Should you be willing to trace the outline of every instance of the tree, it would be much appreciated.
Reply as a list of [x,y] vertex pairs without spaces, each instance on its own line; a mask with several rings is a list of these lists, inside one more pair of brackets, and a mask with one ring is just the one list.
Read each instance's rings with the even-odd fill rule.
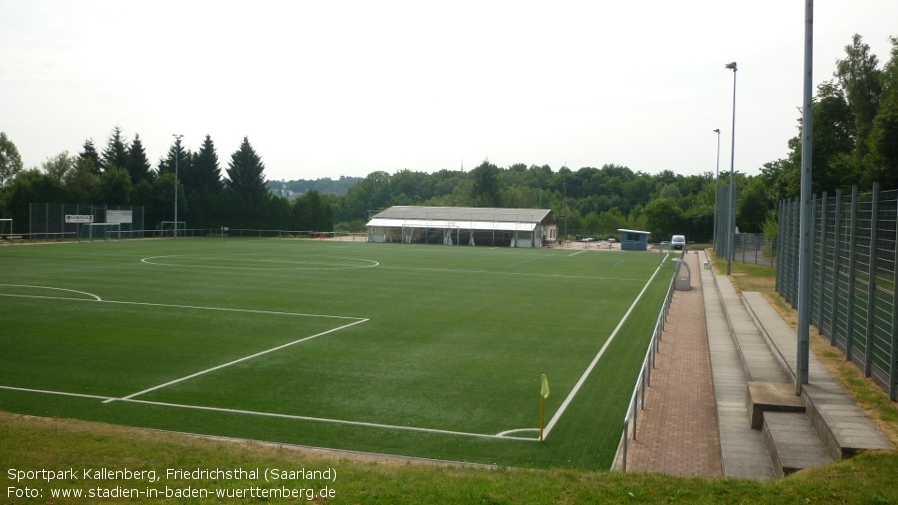
[[101,163],[100,156],[93,143],[92,139],[87,139],[83,145],[81,154],[79,152],[79,159],[88,160],[90,161],[95,173],[99,173],[101,169]]
[[132,183],[130,175],[125,168],[119,168],[112,164],[100,177],[100,183],[99,187],[101,202],[105,205],[125,205],[129,204]]
[[485,160],[477,167],[471,171],[471,176],[473,184],[472,198],[474,206],[481,207],[499,207],[500,203],[500,194],[498,180],[498,167]]
[[189,178],[184,179],[185,188],[188,192],[192,191],[206,191],[216,193],[222,189],[221,172],[219,161],[215,147],[210,135],[207,135],[201,147],[191,162],[191,169],[189,173]]
[[8,211],[16,224],[27,228],[29,220],[29,204],[34,203],[66,203],[68,193],[63,183],[51,175],[43,173],[36,169],[28,169],[20,172],[7,189],[8,193],[6,201]]
[[69,172],[74,169],[75,163],[75,159],[70,156],[67,150],[41,163],[43,171],[58,180],[63,181]]
[[834,74],[846,95],[848,103],[854,116],[856,135],[852,162],[854,166],[855,178],[862,181],[865,185],[870,182],[865,159],[868,152],[868,138],[873,127],[873,121],[878,109],[882,90],[882,72],[877,68],[878,60],[876,56],[870,53],[870,49],[859,34],[852,36],[852,44],[845,47],[846,58],[837,62],[837,69]]
[[18,174],[23,168],[23,162],[15,144],[10,140],[4,132],[0,132],[0,187],[4,186]]
[[736,219],[741,232],[756,233],[760,233],[767,218],[767,214],[771,207],[767,195],[767,191],[762,179],[758,178],[753,178],[745,180],[741,184],[736,207]]
[[883,189],[898,189],[898,38],[890,38],[892,43],[891,56],[883,71],[883,90],[881,103],[873,122],[873,126],[868,140],[869,146],[870,165],[875,175],[876,180],[883,184]]
[[125,166],[129,174],[132,183],[136,185],[139,181],[151,178],[151,165],[146,155],[146,153],[138,134],[136,134],[127,152],[127,162]]
[[128,150],[125,145],[127,141],[122,134],[122,127],[116,126],[107,141],[107,145],[103,152],[100,165],[102,170],[106,170],[113,166],[121,168],[126,168],[128,164]]
[[264,175],[264,165],[260,157],[254,150],[250,144],[248,137],[244,137],[239,149],[232,154],[227,171],[228,180],[226,182],[228,188],[231,192],[240,197],[252,208],[263,202],[266,198],[268,193]]
[[65,184],[69,188],[73,201],[80,203],[95,203],[99,201],[99,189],[100,179],[95,166],[93,160],[90,156],[83,156],[76,159],[74,168],[67,173],[65,177]]
[[643,210],[643,214],[648,230],[657,238],[668,241],[670,236],[681,232],[682,228],[681,223],[682,215],[682,211],[673,198],[660,198],[652,200]]

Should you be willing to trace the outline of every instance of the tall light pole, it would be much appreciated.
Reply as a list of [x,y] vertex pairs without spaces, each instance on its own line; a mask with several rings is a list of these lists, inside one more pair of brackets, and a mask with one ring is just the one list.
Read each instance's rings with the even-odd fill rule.
[[813,84],[812,80],[813,58],[813,0],[806,0],[804,62],[802,140],[800,196],[803,205],[800,212],[798,313],[796,374],[795,393],[801,394],[802,384],[809,384],[809,336],[811,293],[811,237],[812,229],[811,212],[813,207],[812,178]]
[[715,173],[715,198],[714,223],[712,231],[712,243],[716,251],[720,249],[717,244],[717,208],[719,205],[719,192],[718,188],[719,172],[720,150],[720,129],[714,129],[713,132],[717,133],[717,157]]
[[175,179],[174,190],[175,194],[174,203],[174,238],[178,238],[178,167],[178,163],[180,155],[180,141],[183,135],[179,134],[173,134],[176,140],[175,165]]
[[731,275],[731,266],[733,254],[735,227],[734,177],[734,155],[735,133],[736,82],[737,63],[733,62],[725,65],[725,68],[732,69],[734,78],[733,85],[733,102],[732,125],[731,158],[731,166],[729,188],[728,217],[728,226],[727,230],[728,236],[727,259],[727,275]]

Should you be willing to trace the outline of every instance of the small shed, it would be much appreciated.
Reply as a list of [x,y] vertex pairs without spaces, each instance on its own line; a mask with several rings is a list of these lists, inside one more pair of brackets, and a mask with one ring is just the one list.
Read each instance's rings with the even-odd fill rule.
[[621,234],[621,250],[647,251],[647,238],[650,232],[625,229],[618,229]]

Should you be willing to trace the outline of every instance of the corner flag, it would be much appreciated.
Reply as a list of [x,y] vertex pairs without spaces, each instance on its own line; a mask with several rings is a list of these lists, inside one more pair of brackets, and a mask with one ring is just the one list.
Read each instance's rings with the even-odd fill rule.
[[547,378],[545,374],[542,374],[541,389],[540,395],[541,395],[540,423],[540,441],[543,441],[544,420],[545,406],[545,401],[549,394],[549,388]]

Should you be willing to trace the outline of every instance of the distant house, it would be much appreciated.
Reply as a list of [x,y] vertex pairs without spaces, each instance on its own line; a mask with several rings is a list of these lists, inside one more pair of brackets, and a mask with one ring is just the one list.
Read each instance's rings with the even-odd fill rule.
[[422,243],[450,245],[525,247],[540,247],[545,243],[557,241],[557,218],[551,210],[541,209],[521,209],[452,207],[393,206],[373,216],[367,224],[369,242]]
[[647,238],[650,232],[624,229],[618,229],[621,234],[621,250],[647,251]]

